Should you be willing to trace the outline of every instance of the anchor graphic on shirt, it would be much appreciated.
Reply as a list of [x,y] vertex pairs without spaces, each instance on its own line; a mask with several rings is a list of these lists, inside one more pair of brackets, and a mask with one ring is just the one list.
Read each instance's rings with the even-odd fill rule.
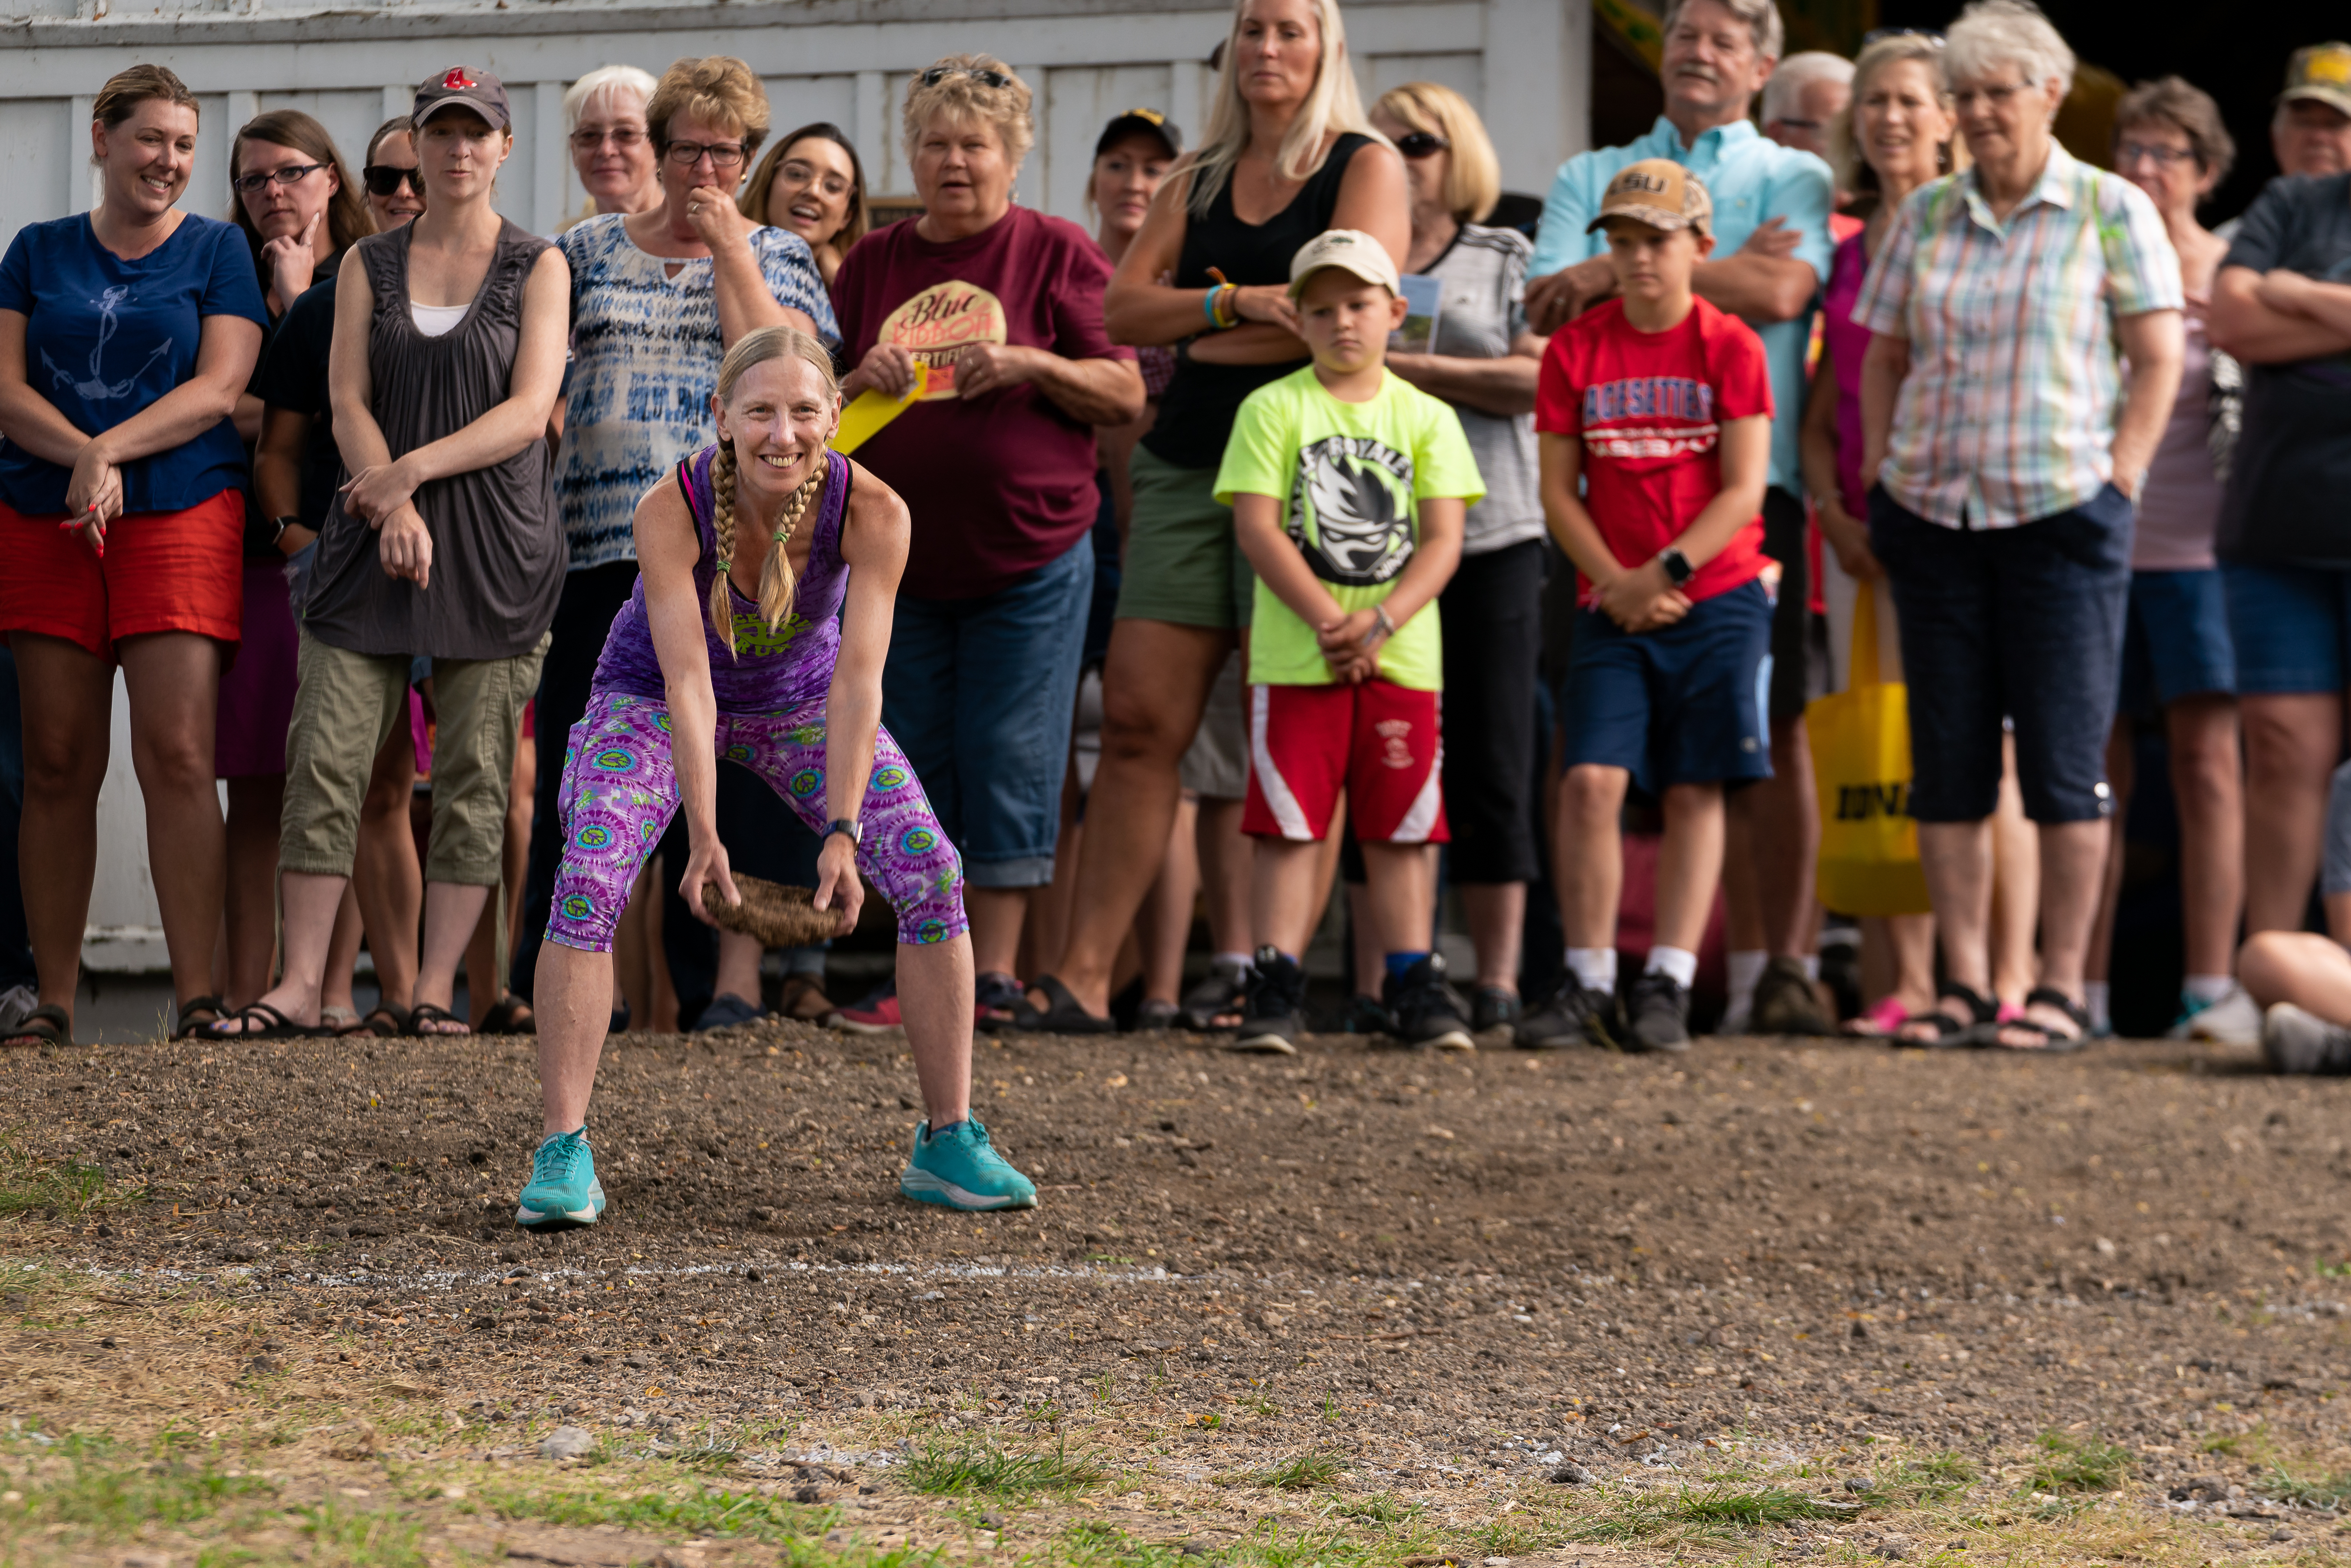
[[68,387],[85,400],[102,401],[131,395],[134,387],[151,366],[170,352],[172,340],[165,339],[130,378],[110,383],[103,379],[100,363],[107,343],[119,329],[115,309],[131,292],[126,285],[107,287],[94,302],[99,308],[101,318],[98,339],[89,358],[89,380],[77,382],[52,361],[45,349],[41,353],[42,361],[53,377],[53,387]]

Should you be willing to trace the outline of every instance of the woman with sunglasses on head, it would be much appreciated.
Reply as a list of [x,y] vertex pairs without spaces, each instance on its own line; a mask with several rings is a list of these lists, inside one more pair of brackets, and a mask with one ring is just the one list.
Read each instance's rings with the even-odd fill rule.
[[183,1037],[219,1012],[207,989],[222,914],[225,840],[213,773],[217,685],[240,638],[246,462],[233,418],[238,394],[249,381],[267,318],[247,245],[235,225],[179,209],[195,160],[197,99],[168,68],[140,65],[115,74],[95,98],[88,136],[101,193],[91,212],[19,228],[0,262],[0,631],[10,642],[21,695],[25,777],[19,869],[41,1002],[0,1043],[67,1043],[98,847],[97,800],[107,765],[116,666],[122,670],[152,866]]
[[[559,242],[570,266],[572,361],[564,401],[556,486],[569,559],[534,712],[539,766],[521,929],[512,946],[510,988],[528,1000],[561,851],[561,739],[584,711],[599,651],[639,576],[631,521],[637,501],[681,459],[711,440],[710,398],[725,350],[752,330],[788,324],[832,342],[839,338],[830,300],[809,245],[797,234],[747,219],[735,197],[769,130],[770,105],[758,78],[741,59],[719,56],[676,60],[659,80],[645,110],[663,201],[643,212],[598,214],[566,230]],[[682,1019],[689,1023],[716,994],[716,934],[695,920],[674,887],[655,892],[664,900],[663,940]],[[719,827],[739,851],[758,830],[722,803]],[[684,865],[686,850],[679,829],[660,851],[672,869]],[[666,1018],[636,1019],[644,1027],[676,1027]],[[769,875],[769,864],[747,862],[747,869]]]
[[[1520,231],[1479,224],[1500,196],[1499,163],[1485,128],[1468,101],[1446,86],[1419,81],[1391,89],[1374,103],[1371,121],[1403,154],[1412,201],[1412,238],[1403,272],[1435,276],[1442,287],[1435,338],[1426,352],[1388,354],[1391,371],[1455,407],[1486,486],[1486,497],[1468,510],[1460,566],[1440,595],[1446,688],[1446,814],[1452,832],[1447,874],[1459,889],[1478,961],[1471,1024],[1477,1032],[1515,1025],[1521,1011],[1518,983],[1527,883],[1539,875],[1532,789],[1545,527],[1531,416],[1543,340],[1527,327],[1523,292],[1532,246]],[[1358,986],[1377,985],[1377,953],[1358,956]],[[1349,854],[1350,898],[1358,896],[1361,873]]]
[[[286,765],[286,739],[296,688],[296,634],[271,508],[256,482],[245,538],[243,638],[238,659],[224,674],[219,695],[214,767],[226,786],[227,874],[223,948],[213,987],[233,1011],[266,990],[277,941],[276,870]],[[276,334],[298,298],[319,279],[331,279],[350,246],[375,226],[339,151],[323,126],[305,112],[285,110],[260,114],[238,131],[230,152],[233,216],[250,246]],[[264,417],[256,376],[239,403],[240,434],[257,440]]]
[[491,204],[496,172],[513,149],[507,96],[494,75],[461,65],[419,87],[411,120],[428,194],[425,213],[403,227],[360,242],[350,275],[339,277],[329,380],[344,482],[326,517],[301,612],[300,683],[290,738],[280,859],[286,956],[281,984],[212,1030],[222,1038],[277,1038],[317,1032],[330,933],[356,861],[359,815],[373,758],[406,717],[412,657],[433,660],[438,721],[423,942],[406,1033],[464,1034],[466,1022],[450,1012],[457,964],[500,877],[508,784],[522,707],[535,684],[560,583],[562,550],[549,489],[546,429],[561,379],[569,276],[559,251],[500,217]]
[[[361,805],[352,882],[336,914],[321,991],[320,1022],[344,1032],[364,1030],[383,1038],[400,1033],[412,1003],[424,890],[409,813],[415,778],[415,752],[407,726],[398,726],[376,754]],[[253,467],[258,512],[269,519],[294,603],[307,596],[314,546],[344,475],[335,438],[329,388],[329,361],[339,273],[331,272],[287,309],[265,351],[252,388],[266,406]],[[408,115],[380,125],[366,146],[361,174],[367,209],[377,233],[397,231],[424,211],[423,182]],[[381,998],[363,1020],[354,1007],[351,977],[364,930]],[[272,815],[269,865],[274,896],[278,821]]]
[[1214,476],[1240,404],[1250,392],[1296,370],[1309,359],[1288,293],[1289,264],[1303,243],[1333,226],[1370,232],[1397,258],[1410,249],[1410,204],[1399,156],[1374,134],[1364,114],[1336,0],[1237,0],[1206,140],[1172,172],[1114,276],[1104,307],[1113,337],[1127,343],[1178,346],[1179,362],[1157,423],[1131,460],[1135,504],[1104,681],[1102,758],[1091,799],[1067,944],[1031,991],[1023,1026],[1097,1034],[1111,1030],[1109,984],[1118,948],[1163,859],[1180,796],[1179,760],[1196,732],[1211,686],[1246,628],[1255,578],[1235,544],[1230,509],[1215,502]]
[[641,213],[660,205],[664,193],[658,177],[658,159],[646,119],[647,108],[658,87],[652,74],[633,65],[610,65],[589,71],[571,85],[563,95],[562,107],[573,168],[587,196],[586,208],[561,226],[565,229],[597,214]]
[[832,286],[843,258],[869,228],[866,185],[861,161],[844,131],[830,122],[813,122],[778,141],[746,183],[738,204],[747,219],[797,233],[809,244],[828,288]]

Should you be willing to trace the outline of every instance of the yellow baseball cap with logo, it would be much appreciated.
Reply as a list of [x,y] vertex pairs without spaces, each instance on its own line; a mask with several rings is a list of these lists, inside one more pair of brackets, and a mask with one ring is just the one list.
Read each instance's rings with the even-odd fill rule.
[[2292,56],[2285,88],[2277,100],[2281,105],[2304,99],[2321,102],[2351,116],[2351,44],[2333,41],[2301,48]]
[[1622,215],[1666,231],[1689,228],[1703,235],[1711,232],[1711,199],[1702,182],[1681,165],[1667,159],[1644,159],[1625,166],[1608,182],[1600,212],[1587,225],[1587,233],[1599,230],[1608,218]]

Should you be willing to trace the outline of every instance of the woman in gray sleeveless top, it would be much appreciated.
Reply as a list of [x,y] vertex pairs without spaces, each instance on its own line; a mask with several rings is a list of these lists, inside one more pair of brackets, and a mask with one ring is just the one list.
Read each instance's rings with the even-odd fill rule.
[[461,66],[427,79],[416,95],[413,120],[427,194],[426,214],[406,227],[360,242],[340,281],[329,382],[345,480],[321,532],[302,624],[280,842],[286,972],[277,988],[215,1029],[220,1034],[266,1037],[315,1032],[328,938],[355,853],[358,811],[374,754],[405,714],[412,656],[433,658],[437,716],[423,936],[410,1032],[465,1032],[448,1012],[457,962],[500,875],[507,789],[522,708],[535,688],[565,564],[544,435],[561,380],[570,278],[560,251],[501,219],[489,205],[494,178],[513,147],[506,94],[494,76]]

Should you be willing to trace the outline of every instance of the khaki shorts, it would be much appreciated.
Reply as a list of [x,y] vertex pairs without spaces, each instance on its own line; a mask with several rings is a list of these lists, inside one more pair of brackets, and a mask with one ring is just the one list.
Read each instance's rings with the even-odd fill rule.
[[1116,617],[1224,629],[1246,628],[1250,622],[1256,577],[1235,540],[1231,509],[1214,499],[1215,468],[1179,468],[1137,445],[1129,460],[1134,507],[1123,556]]
[[1241,676],[1242,654],[1233,652],[1211,687],[1198,730],[1179,765],[1181,788],[1207,799],[1238,800],[1246,795],[1249,758],[1249,737]]
[[[396,724],[406,724],[410,658],[353,653],[319,641],[305,629],[299,632],[298,683],[287,746],[287,775],[281,826],[281,871],[349,877],[355,859],[359,815],[374,758]],[[434,660],[436,725],[432,784],[432,827],[423,876],[427,882],[494,887],[500,884],[509,786],[523,708],[536,691],[549,637],[544,634],[531,653],[500,660]]]

